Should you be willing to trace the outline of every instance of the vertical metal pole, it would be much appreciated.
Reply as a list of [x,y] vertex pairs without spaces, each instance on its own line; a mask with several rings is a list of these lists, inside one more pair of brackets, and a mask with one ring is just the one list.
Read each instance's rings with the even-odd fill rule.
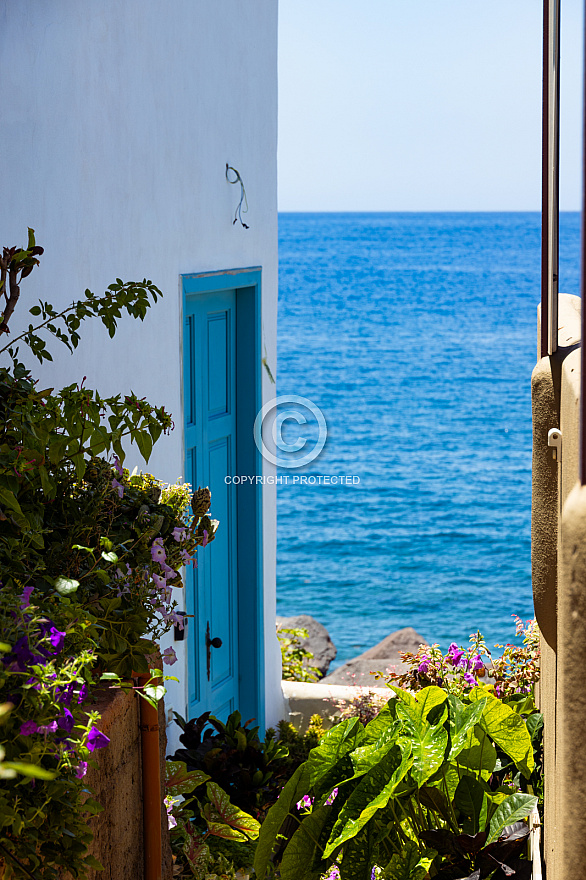
[[[582,299],[581,354],[581,384],[580,407],[580,481],[582,485],[586,484],[586,358],[586,309],[584,305],[586,301],[585,297],[586,287],[586,231],[585,227],[586,193],[586,53],[584,57],[583,88],[583,120],[582,189],[581,243],[581,295]],[[585,5],[585,20],[584,47],[586,52],[586,2]]]
[[560,94],[560,0],[543,0],[543,54],[542,139],[542,225],[541,356],[552,355],[557,349],[558,314],[559,216],[559,116]]

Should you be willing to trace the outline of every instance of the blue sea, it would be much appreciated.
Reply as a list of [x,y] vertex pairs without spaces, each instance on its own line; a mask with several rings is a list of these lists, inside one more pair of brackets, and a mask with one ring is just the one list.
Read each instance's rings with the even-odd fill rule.
[[[280,215],[280,253],[277,394],[306,397],[323,412],[328,438],[320,455],[306,467],[278,471],[290,480],[278,487],[277,595],[279,615],[311,614],[326,626],[339,651],[335,666],[364,651],[398,628],[412,626],[430,642],[467,644],[469,634],[480,627],[489,646],[514,640],[513,612],[525,619],[533,616],[530,565],[531,432],[530,376],[536,360],[536,310],[540,295],[540,216],[536,213],[327,213]],[[579,294],[579,213],[561,215],[560,290]],[[282,435],[291,443],[302,428],[289,420]],[[336,475],[358,477],[348,485],[317,479]],[[316,476],[316,481],[294,482],[292,476]],[[305,436],[312,440],[309,416]]]

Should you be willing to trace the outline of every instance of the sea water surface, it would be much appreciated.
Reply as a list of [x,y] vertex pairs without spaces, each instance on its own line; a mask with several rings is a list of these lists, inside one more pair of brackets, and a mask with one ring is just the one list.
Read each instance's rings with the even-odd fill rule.
[[[540,216],[536,213],[479,213],[280,214],[280,271],[277,393],[303,395],[323,410],[328,430],[326,446],[314,462],[296,471],[280,470],[280,474],[358,476],[353,485],[278,485],[278,614],[311,614],[327,627],[339,651],[335,666],[370,647],[398,628],[411,625],[430,642],[466,644],[470,633],[480,627],[489,646],[514,640],[513,612],[526,619],[533,615],[530,570],[531,428],[530,377],[536,358],[536,309],[540,295]],[[560,290],[579,294],[579,214],[561,215]]]

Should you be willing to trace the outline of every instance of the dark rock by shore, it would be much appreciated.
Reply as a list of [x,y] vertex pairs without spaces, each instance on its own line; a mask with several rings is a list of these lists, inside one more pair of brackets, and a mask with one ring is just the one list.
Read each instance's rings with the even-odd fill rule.
[[309,665],[317,667],[322,676],[326,676],[330,665],[337,655],[337,650],[330,637],[326,628],[314,618],[308,615],[299,615],[290,617],[277,617],[277,626],[292,629],[305,629],[308,633],[308,637],[299,639],[300,645],[314,655]]
[[310,663],[320,670],[323,684],[352,685],[379,687],[384,683],[376,680],[371,673],[394,671],[401,674],[408,668],[402,662],[399,652],[416,652],[421,645],[428,645],[427,640],[411,627],[404,628],[390,634],[377,644],[328,674],[329,666],[336,656],[337,650],[324,626],[308,614],[289,617],[277,617],[277,626],[295,629],[306,629],[309,637],[299,640],[303,647],[313,653],[314,657]]
[[390,671],[401,673],[407,670],[407,665],[402,663],[399,651],[416,652],[422,644],[426,645],[428,641],[411,627],[406,627],[387,636],[379,643],[346,663],[322,679],[324,684],[353,685],[379,687],[384,683],[376,680],[371,673],[379,671],[384,673]]

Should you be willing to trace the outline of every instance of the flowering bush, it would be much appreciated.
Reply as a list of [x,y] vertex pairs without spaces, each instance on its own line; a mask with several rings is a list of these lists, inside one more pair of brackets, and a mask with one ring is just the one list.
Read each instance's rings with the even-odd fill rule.
[[[503,649],[502,656],[493,658],[480,631],[471,634],[469,647],[465,649],[452,642],[445,656],[437,644],[430,646],[421,646],[416,653],[401,652],[402,661],[411,667],[404,673],[389,673],[387,680],[414,691],[433,684],[459,696],[475,686],[485,677],[493,679],[494,694],[499,697],[531,693],[535,683],[539,680],[539,630],[535,619],[524,622],[514,614],[517,637],[523,637],[523,647],[510,644],[494,646]],[[382,674],[378,673],[376,677],[381,678]]]
[[[210,500],[209,490],[198,490],[193,499],[193,516],[188,512],[189,486],[165,487],[153,478],[123,470],[124,442],[135,443],[147,462],[154,442],[174,425],[169,414],[132,394],[104,398],[82,385],[40,390],[30,372],[19,361],[15,343],[22,339],[39,360],[52,359],[42,335],[45,331],[73,349],[78,345],[80,322],[97,315],[113,336],[122,311],[141,319],[161,292],[149,281],[125,284],[119,279],[100,297],[86,291],[85,298],[58,314],[50,303],[42,302],[29,311],[43,320],[0,350],[12,363],[0,368],[0,691],[4,704],[0,734],[2,789],[0,795],[0,872],[5,877],[30,875],[55,880],[66,870],[81,878],[98,863],[86,854],[91,835],[85,818],[100,807],[90,798],[84,777],[93,752],[109,743],[99,728],[99,715],[91,710],[91,695],[99,681],[149,672],[160,634],[179,621],[170,588],[182,584],[177,570],[191,559],[196,549],[213,540],[217,523],[207,516]],[[41,252],[30,229],[27,249],[5,248],[0,259],[0,292],[6,300],[0,331],[4,335],[20,295],[19,282],[32,271]],[[152,670],[153,678],[139,694],[153,702],[164,693],[158,670]],[[168,648],[166,660],[173,662],[173,650]]]

